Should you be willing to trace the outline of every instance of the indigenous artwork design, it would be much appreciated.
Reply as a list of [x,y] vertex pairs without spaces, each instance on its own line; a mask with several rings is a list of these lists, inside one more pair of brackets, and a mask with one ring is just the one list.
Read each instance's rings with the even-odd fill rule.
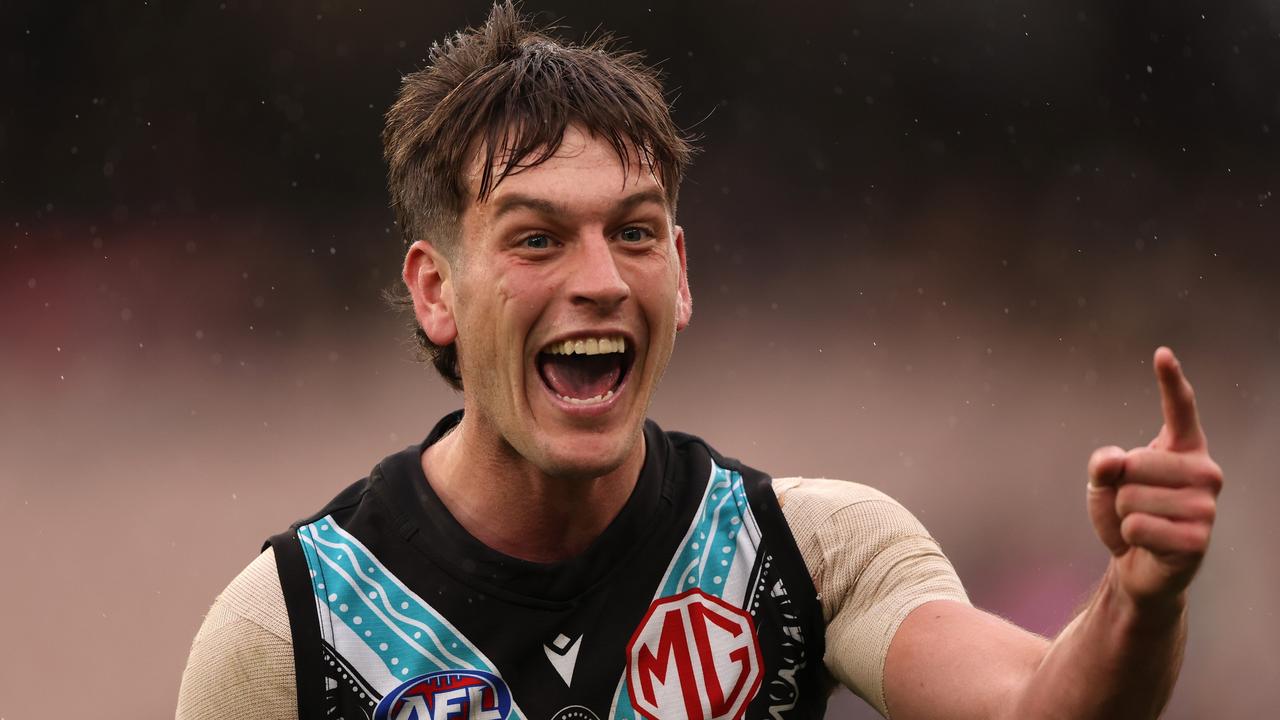
[[[519,623],[494,634],[493,616],[473,627],[466,615],[449,616],[473,633],[472,638],[391,572],[355,534],[360,525],[345,528],[329,513],[296,529],[307,571],[297,573],[301,603],[314,602],[319,630],[326,717],[349,720],[530,720],[525,708],[554,720],[791,720],[809,716],[821,697],[801,690],[814,684],[803,679],[808,663],[802,619],[772,553],[779,549],[766,543],[741,472],[712,463],[704,484],[693,485],[698,505],[666,531],[663,549],[643,574],[612,592],[633,601],[625,616],[611,616],[603,605],[595,625],[583,625],[566,615],[522,636]],[[413,587],[438,587],[432,575],[422,575]],[[593,678],[580,688],[574,682],[575,670]],[[465,603],[451,612],[472,612]],[[615,639],[592,646],[611,634]]]
[[[497,681],[495,686],[506,690],[498,670],[483,653],[423,599],[403,585],[359,541],[339,526],[329,515],[298,529],[298,534],[310,571],[323,642],[341,659],[348,676],[358,676],[369,691],[380,698],[402,688],[410,678],[436,678],[468,671]],[[526,720],[508,691],[502,719]],[[473,720],[499,720],[496,716],[472,714]],[[336,685],[339,672],[328,679]],[[396,714],[388,720],[401,720]]]

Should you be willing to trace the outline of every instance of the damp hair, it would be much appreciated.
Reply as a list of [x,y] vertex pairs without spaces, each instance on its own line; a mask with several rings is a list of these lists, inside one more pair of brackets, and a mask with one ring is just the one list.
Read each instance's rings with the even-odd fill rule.
[[[627,171],[638,165],[653,172],[661,184],[671,213],[675,212],[680,181],[695,151],[691,137],[674,124],[658,73],[638,53],[622,49],[613,37],[605,34],[577,43],[556,38],[557,27],[537,25],[508,0],[494,5],[483,25],[459,32],[431,47],[426,67],[404,77],[396,100],[388,112],[382,136],[392,208],[405,245],[425,239],[451,259],[460,241],[462,215],[470,202],[483,202],[507,176],[546,161],[557,152],[567,128],[573,124],[608,142]],[[412,326],[420,352],[456,390],[462,387],[456,343],[444,346],[434,344],[415,320]],[[386,291],[386,297],[395,307],[412,310],[412,300],[405,288]],[[479,163],[479,183],[468,183],[468,170]]]

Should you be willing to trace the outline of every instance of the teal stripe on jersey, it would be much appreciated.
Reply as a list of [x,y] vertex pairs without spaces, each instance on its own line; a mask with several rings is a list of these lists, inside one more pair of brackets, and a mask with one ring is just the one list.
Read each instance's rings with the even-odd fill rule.
[[662,586],[655,599],[675,595],[696,587],[711,595],[723,597],[725,583],[738,550],[737,534],[743,525],[743,519],[750,511],[741,477],[738,473],[718,467],[713,464],[713,469],[697,520],[668,570]]
[[[297,530],[309,569],[319,611],[322,636],[384,695],[403,681],[431,672],[454,669],[478,669],[500,676],[499,671],[480,650],[423,599],[404,586],[360,542],[339,526],[330,515]],[[525,717],[513,703],[512,718]]]

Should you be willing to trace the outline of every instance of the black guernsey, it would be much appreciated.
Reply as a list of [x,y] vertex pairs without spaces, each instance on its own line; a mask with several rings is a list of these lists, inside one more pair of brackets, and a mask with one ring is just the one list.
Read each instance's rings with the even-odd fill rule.
[[272,539],[291,624],[300,718],[415,720],[808,720],[823,717],[829,682],[823,666],[823,622],[815,590],[766,474],[721,456],[695,436],[664,432],[650,420],[645,426],[646,456],[636,488],[617,517],[582,555],[555,564],[530,563],[495,552],[468,534],[448,512],[423,475],[421,452],[460,421],[461,412],[445,417],[423,442],[386,458],[317,513]]

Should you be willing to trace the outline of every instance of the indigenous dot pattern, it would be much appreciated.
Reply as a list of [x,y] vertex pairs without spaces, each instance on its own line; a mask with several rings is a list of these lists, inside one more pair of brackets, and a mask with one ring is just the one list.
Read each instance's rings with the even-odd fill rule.
[[338,713],[341,708],[357,707],[366,712],[359,720],[365,720],[372,716],[377,703],[381,696],[373,690],[365,680],[353,669],[327,644],[322,644],[322,652],[328,675],[326,679],[326,703],[330,709],[327,717],[337,720],[344,720]]
[[[298,536],[309,568],[324,642],[364,677],[379,698],[409,678],[437,671],[461,669],[481,670],[501,676],[491,661],[438,612],[396,578],[358,540],[343,529],[330,515],[298,529]],[[523,714],[513,705],[511,719],[524,720]]]

